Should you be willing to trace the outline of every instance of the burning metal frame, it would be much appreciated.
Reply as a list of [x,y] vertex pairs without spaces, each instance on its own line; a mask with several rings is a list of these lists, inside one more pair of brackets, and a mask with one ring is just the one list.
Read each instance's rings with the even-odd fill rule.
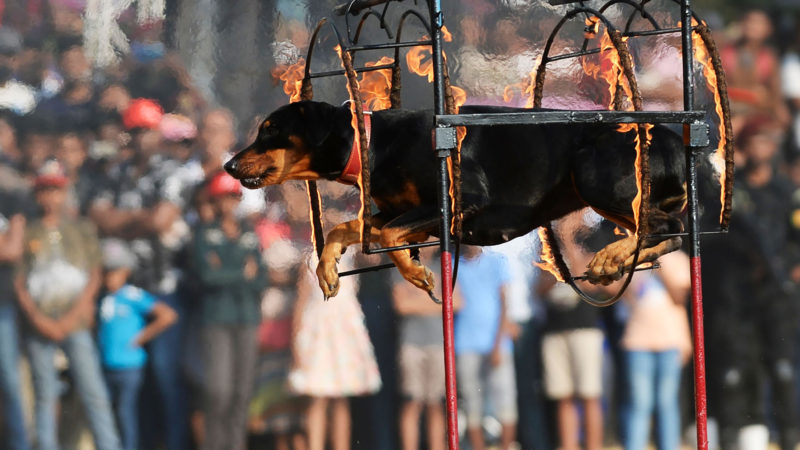
[[[708,28],[691,10],[691,0],[672,0],[680,9],[679,27],[662,28],[646,8],[650,0],[610,0],[598,9],[587,7],[584,1],[548,0],[553,5],[580,3],[562,17],[547,40],[542,59],[531,81],[533,87],[532,106],[541,107],[547,65],[552,62],[608,52],[615,58],[611,76],[608,80],[612,100],[609,111],[540,111],[459,115],[453,88],[450,84],[442,43],[447,34],[440,0],[423,0],[429,18],[413,7],[403,12],[394,33],[386,20],[389,7],[405,0],[351,0],[335,9],[335,13],[345,17],[346,35],[342,35],[330,19],[322,19],[314,30],[304,64],[302,79],[286,80],[292,101],[309,100],[313,97],[312,79],[346,74],[357,138],[360,145],[362,168],[358,183],[361,193],[362,252],[369,254],[436,246],[441,248],[442,288],[446,382],[447,438],[449,450],[458,449],[455,361],[453,345],[453,246],[457,248],[460,231],[459,143],[465,126],[491,126],[511,124],[574,123],[618,123],[622,130],[637,129],[637,178],[639,194],[632,205],[636,216],[638,244],[634,258],[635,267],[642,241],[649,235],[645,226],[649,191],[648,129],[655,123],[682,124],[686,147],[688,232],[658,237],[689,236],[690,244],[697,439],[698,449],[708,449],[701,269],[700,264],[700,234],[726,232],[730,215],[733,171],[730,113],[724,79],[718,54]],[[400,49],[409,47],[431,47],[431,61],[426,73],[433,83],[435,120],[433,154],[439,161],[440,240],[385,248],[370,248],[371,217],[369,159],[361,91],[357,76],[376,71],[391,71],[391,76],[384,75],[388,84],[390,108],[400,107]],[[644,111],[626,39],[660,34],[681,33],[684,111]],[[703,149],[709,145],[709,126],[704,120],[707,112],[694,110],[695,81],[693,63],[696,58],[703,66],[704,74],[714,92],[720,139],[716,155],[725,161],[725,170],[720,174],[721,194],[720,231],[699,231],[697,163]],[[599,306],[610,305],[619,298],[637,268],[629,271],[624,285],[614,297],[606,300],[595,300],[580,290],[560,254],[552,226],[539,229],[544,244],[548,244],[553,272],[573,287],[586,301]],[[310,65],[319,33],[328,25],[337,41],[343,69],[313,73]],[[564,24],[580,16],[587,17],[584,41],[580,51],[550,56],[553,41]],[[315,181],[307,181],[315,249],[320,255],[323,245],[320,198]],[[363,28],[371,16],[385,32],[388,42],[364,45],[359,43]],[[394,57],[359,67],[353,67],[355,53],[372,50],[394,50]],[[603,15],[611,6],[620,4],[634,8],[621,31]],[[420,40],[402,41],[404,23],[411,17],[416,18],[428,33]],[[601,23],[605,28],[605,43],[589,50],[588,43],[597,36]],[[652,30],[631,31],[636,16],[651,24]],[[393,263],[339,273],[343,276],[391,267]],[[624,110],[623,95],[627,99],[632,111]],[[354,29],[350,19],[360,17]]]

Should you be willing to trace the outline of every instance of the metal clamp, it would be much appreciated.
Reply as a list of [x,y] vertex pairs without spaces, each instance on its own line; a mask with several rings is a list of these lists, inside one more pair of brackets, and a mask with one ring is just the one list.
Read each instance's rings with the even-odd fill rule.
[[434,130],[434,148],[437,153],[437,157],[449,157],[451,150],[457,148],[457,135],[455,127],[436,127]]
[[688,145],[695,148],[699,148],[706,147],[710,144],[710,140],[709,136],[710,128],[707,122],[703,121],[692,121],[688,126]]

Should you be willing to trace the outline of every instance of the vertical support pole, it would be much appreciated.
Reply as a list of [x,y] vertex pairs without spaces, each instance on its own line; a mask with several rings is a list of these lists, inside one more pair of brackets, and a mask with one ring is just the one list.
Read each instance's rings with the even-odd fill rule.
[[[450,233],[451,213],[449,189],[449,177],[447,159],[451,153],[450,149],[437,149],[436,154],[439,164],[439,183],[440,235],[441,267],[442,309],[445,373],[446,377],[446,407],[447,441],[449,450],[455,450],[459,449],[458,436],[457,401],[452,292],[452,258]],[[441,6],[441,0],[429,0],[430,13],[432,29],[432,51],[434,75],[434,107],[436,116],[445,114],[445,101],[442,47],[442,38],[443,16]]]
[[[686,161],[688,199],[688,222],[690,245],[691,289],[692,298],[691,307],[692,325],[693,329],[695,393],[697,448],[701,450],[708,450],[707,421],[707,407],[705,353],[703,322],[702,286],[699,232],[698,187],[696,165],[700,150],[690,144],[688,123],[684,128],[685,141],[687,146]],[[683,82],[684,90],[684,110],[689,111],[693,109],[694,104],[693,48],[692,37],[692,16],[690,0],[681,0]]]

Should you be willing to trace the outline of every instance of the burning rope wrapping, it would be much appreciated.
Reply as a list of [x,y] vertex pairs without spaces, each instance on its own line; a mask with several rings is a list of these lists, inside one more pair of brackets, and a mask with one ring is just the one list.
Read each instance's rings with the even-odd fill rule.
[[[641,247],[648,234],[650,183],[648,124],[636,124],[632,126],[637,130],[638,149],[636,162],[638,191],[638,212],[635,208],[637,244],[634,253],[630,271],[616,294],[606,300],[599,300],[586,293],[578,286],[565,261],[551,223],[542,226],[543,231],[540,235],[542,245],[551,249],[551,254],[557,275],[565,282],[585,301],[594,306],[603,307],[612,305],[618,301],[629,285],[638,264]],[[612,105],[615,110],[622,108],[622,89],[618,88],[621,81],[620,75],[624,75],[630,89],[630,99],[635,111],[642,111],[642,99],[633,68],[633,61],[621,33],[597,11],[586,8],[581,8],[574,11],[574,15],[580,12],[588,12],[604,22],[606,26],[606,32],[619,58],[622,72],[616,76],[618,86],[615,90]],[[534,107],[541,107],[548,53],[553,37],[560,26],[570,17],[568,14],[557,27],[554,33],[548,41],[542,61],[537,70],[534,94]]]

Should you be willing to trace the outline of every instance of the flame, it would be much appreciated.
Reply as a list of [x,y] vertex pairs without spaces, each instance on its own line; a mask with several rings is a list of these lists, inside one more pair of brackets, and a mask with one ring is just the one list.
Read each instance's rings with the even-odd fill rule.
[[537,232],[541,245],[541,251],[540,256],[541,262],[533,262],[537,267],[550,273],[560,282],[564,282],[564,280],[557,268],[555,262],[555,256],[552,248],[546,233],[544,227],[538,227]]
[[586,18],[585,23],[586,26],[584,30],[584,35],[585,39],[594,39],[599,31],[600,19],[595,16],[591,16]]
[[618,236],[624,236],[622,237],[628,236],[631,234],[630,233],[627,229],[623,229],[618,226],[616,226],[613,231],[614,234]]
[[452,42],[453,38],[452,33],[448,30],[446,26],[443,26],[441,31],[443,40],[447,42]]
[[271,74],[274,80],[283,82],[283,90],[289,97],[291,103],[301,100],[301,89],[302,83],[305,73],[305,67],[306,63],[305,59],[300,58],[297,62],[291,65],[281,65],[274,68]]
[[[364,72],[359,83],[362,99],[367,109],[373,111],[387,109],[391,106],[390,96],[391,90],[391,69],[382,69],[377,71]],[[394,59],[384,55],[379,61],[365,63],[365,67],[371,67],[392,64]]]
[[[599,46],[600,50],[598,63],[587,57],[581,58],[581,65],[585,74],[596,80],[603,80],[607,83],[609,97],[608,104],[608,108],[613,110],[616,96],[618,95],[618,89],[622,87],[623,93],[628,99],[632,99],[632,92],[629,83],[623,74],[623,70],[620,57],[607,30],[600,41]],[[632,110],[632,105],[628,102],[622,102],[625,109]],[[623,37],[623,42],[627,41],[627,37]]]
[[637,193],[631,203],[634,219],[634,223],[636,227],[636,233],[638,236],[639,214],[642,198],[642,189],[643,175],[640,169],[642,151],[643,147],[640,138],[639,126],[645,127],[646,141],[645,146],[649,146],[652,139],[651,131],[654,126],[651,124],[622,124],[617,130],[621,132],[626,132],[632,129],[636,132],[634,137],[636,156],[634,164]]
[[[715,167],[722,167],[723,169],[719,170],[719,179],[721,187],[720,198],[721,205],[724,205],[725,197],[725,191],[726,173],[724,169],[725,162],[725,147],[726,135],[722,107],[722,103],[718,88],[718,82],[716,74],[714,70],[711,57],[707,48],[699,33],[693,31],[692,36],[694,55],[694,59],[700,63],[708,86],[713,93],[715,106],[715,111],[719,119],[719,141],[713,157],[713,163]],[[697,22],[693,18],[692,25],[697,27]],[[721,208],[720,217],[721,221],[724,208]]]

